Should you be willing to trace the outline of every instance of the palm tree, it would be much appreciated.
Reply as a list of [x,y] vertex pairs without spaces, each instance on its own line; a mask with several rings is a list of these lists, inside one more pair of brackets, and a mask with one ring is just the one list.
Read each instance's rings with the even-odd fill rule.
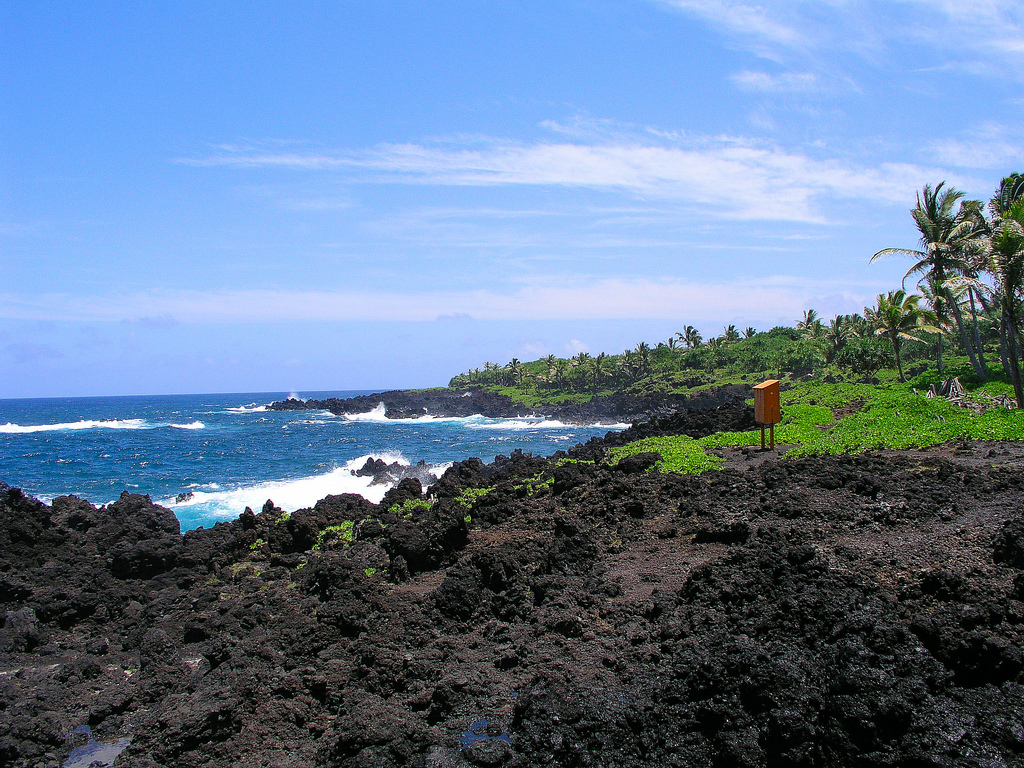
[[1021,296],[1024,291],[1024,199],[1018,199],[999,221],[991,239],[991,253],[988,272],[993,279],[995,292],[999,307],[1001,323],[1001,335],[1009,364],[1009,372],[1013,385],[1018,407],[1024,408],[1024,383],[1020,365],[1020,352],[1024,344],[1021,321]]
[[873,329],[867,319],[858,313],[855,313],[844,316],[847,327],[850,338],[865,338],[873,335]]
[[506,366],[506,370],[507,370],[511,380],[514,384],[521,385],[523,381],[524,374],[524,370],[521,363],[517,358],[513,358]]
[[930,312],[918,306],[921,297],[917,295],[908,295],[902,289],[878,295],[875,308],[865,308],[865,314],[876,326],[875,335],[886,337],[892,346],[900,382],[906,381],[902,368],[900,351],[903,341],[923,342],[914,332],[924,330],[933,332],[937,329],[927,323],[935,318]]
[[945,334],[951,330],[952,326],[950,319],[950,303],[948,297],[951,293],[956,294],[954,289],[944,290],[942,286],[935,285],[930,277],[927,277],[918,284],[923,299],[934,316],[935,324],[938,332],[937,337],[936,357],[938,373],[943,373],[943,356],[944,346],[943,342]]
[[940,182],[934,189],[927,184],[917,196],[917,205],[910,211],[920,234],[921,250],[901,248],[887,248],[877,252],[870,261],[892,255],[910,256],[916,260],[903,279],[917,273],[927,274],[933,285],[940,286],[947,296],[963,346],[978,377],[985,380],[987,372],[982,351],[968,335],[958,303],[949,291],[946,281],[958,275],[962,275],[967,267],[966,254],[982,235],[978,214],[978,205],[972,201],[961,202],[958,210],[954,207],[964,197],[963,193],[951,187],[943,190],[945,182]]
[[593,366],[594,384],[595,388],[600,386],[600,384],[604,378],[605,368],[608,358],[607,354],[601,351],[594,359]]
[[1021,370],[1021,354],[1024,344],[1021,301],[1024,294],[1024,178],[1018,173],[1004,178],[989,205],[992,218],[990,233],[981,251],[984,268],[991,281],[991,285],[972,276],[951,281],[954,285],[963,284],[993,298],[999,311],[1001,345],[1008,374],[1013,384],[1018,407],[1024,408],[1024,375]]
[[645,342],[639,342],[635,348],[636,358],[641,378],[649,373],[651,357],[650,358],[651,347]]
[[757,331],[754,327],[749,327],[744,329],[743,334],[744,338],[748,339],[752,338],[756,335]]
[[565,384],[570,368],[568,361],[559,358],[555,364],[554,373],[554,381],[559,388],[562,388]]
[[813,341],[821,337],[823,330],[823,325],[815,309],[809,309],[804,312],[801,320],[796,323],[796,330],[800,331],[802,337]]
[[578,367],[585,366],[590,359],[591,359],[591,355],[587,352],[580,352],[572,358],[571,357],[571,362],[574,367]]
[[704,348],[704,366],[706,371],[710,373],[714,371],[722,362],[722,348],[724,343],[721,337],[710,338]]
[[732,343],[740,339],[740,334],[734,323],[725,327],[721,339],[726,343]]
[[699,347],[703,340],[702,336],[698,330],[692,326],[688,325],[684,329],[683,333],[680,335],[687,349],[693,349]]
[[[1012,254],[1014,233],[1020,229],[1020,207],[1024,198],[1024,174],[1014,173],[1001,180],[1000,186],[988,205],[997,237],[990,239],[998,260],[990,263],[989,272],[996,266],[1001,274],[994,276],[1001,285],[1002,304],[1008,308],[1012,305],[1019,310],[1020,306],[1019,297],[1024,288],[1019,281],[1015,283],[1013,273],[1016,259]],[[1001,311],[1000,336],[1005,368],[1010,370],[1019,407],[1024,407],[1021,394],[1020,347],[1013,339],[1021,334],[1021,326],[1013,311],[1008,314]],[[1012,353],[1010,348],[1016,346]],[[1007,329],[1007,319],[1010,325]]]
[[640,367],[637,361],[637,355],[633,350],[627,349],[620,355],[618,364],[621,372],[630,382],[636,382],[640,377]]
[[808,309],[804,311],[801,321],[797,321],[796,328],[799,331],[805,331],[816,323],[820,322],[819,320],[817,311],[813,309]]
[[828,347],[828,351],[826,355],[827,362],[831,362],[844,346],[852,334],[851,324],[845,315],[837,315],[830,322],[828,326],[822,326],[822,335]]

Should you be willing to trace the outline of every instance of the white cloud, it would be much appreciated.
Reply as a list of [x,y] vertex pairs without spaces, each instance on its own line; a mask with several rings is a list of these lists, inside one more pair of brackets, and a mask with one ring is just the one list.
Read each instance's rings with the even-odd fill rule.
[[890,56],[911,43],[934,60],[928,66],[958,62],[974,71],[997,77],[1021,79],[1020,63],[1024,54],[1024,5],[1017,0],[830,0],[762,0],[755,5],[733,0],[652,0],[658,4],[695,17],[730,36],[733,43],[763,57],[784,63],[796,57],[822,65],[841,51],[867,61],[880,68],[887,67]]
[[1006,128],[996,125],[986,125],[971,131],[966,139],[951,139],[933,143],[932,150],[934,156],[944,163],[962,168],[983,169],[993,169],[1007,172],[1018,169],[1024,160],[1024,145],[1019,138],[1008,137]]
[[733,74],[730,78],[736,85],[745,90],[769,93],[782,93],[814,91],[820,88],[819,78],[812,73],[804,73],[788,72],[777,75],[755,71],[744,71]]
[[[174,316],[181,323],[231,323],[299,321],[433,321],[441,315],[466,314],[477,320],[599,320],[670,319],[689,318],[687,322],[715,322],[724,317],[741,317],[766,323],[799,316],[809,297],[824,295],[861,296],[849,286],[785,276],[752,281],[698,283],[667,280],[595,280],[574,285],[528,284],[513,290],[472,290],[411,293],[336,291],[284,291],[265,289],[200,292],[163,290],[115,297],[75,295],[0,296],[0,316],[11,319],[83,322],[113,322],[138,317],[142,311]],[[873,285],[862,293],[866,300],[881,289]]]
[[483,146],[387,144],[362,152],[308,154],[261,152],[231,152],[183,162],[199,165],[220,165],[244,168],[281,168],[337,172],[355,181],[470,186],[532,185],[591,188],[657,197],[704,208],[712,215],[749,220],[824,222],[818,201],[834,197],[903,203],[924,183],[944,174],[940,170],[903,164],[883,164],[876,167],[861,167],[837,160],[826,160],[740,137],[696,137],[684,142],[644,142],[619,138],[613,141],[585,143],[515,143],[495,140]]
[[769,43],[794,48],[805,48],[810,42],[805,33],[780,18],[781,14],[777,13],[770,3],[751,5],[731,0],[656,0],[662,4],[702,17],[714,26],[721,28],[733,33]]

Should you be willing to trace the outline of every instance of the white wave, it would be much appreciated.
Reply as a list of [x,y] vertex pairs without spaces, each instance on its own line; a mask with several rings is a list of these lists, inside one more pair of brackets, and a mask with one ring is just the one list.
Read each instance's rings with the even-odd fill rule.
[[238,413],[261,413],[267,411],[267,405],[258,405],[254,402],[246,405],[235,407],[229,407],[225,409],[227,412]]
[[360,495],[374,503],[379,503],[391,484],[373,484],[373,477],[357,476],[353,473],[362,467],[368,458],[378,458],[388,463],[410,464],[401,454],[392,451],[375,454],[369,454],[353,459],[342,466],[325,473],[296,479],[271,481],[224,491],[214,484],[198,488],[210,487],[209,491],[195,489],[189,499],[178,503],[173,496],[156,502],[173,510],[188,511],[226,520],[235,519],[247,506],[258,512],[269,498],[280,508],[290,511],[312,506],[321,499],[332,494],[352,493]]
[[143,429],[148,426],[144,419],[112,420],[82,420],[75,422],[24,426],[8,422],[4,425],[0,425],[0,433],[18,434],[23,433],[31,433],[53,431],[72,431],[92,429]]
[[453,461],[452,461],[430,466],[430,472],[440,479],[447,470],[452,467],[456,463]]
[[57,431],[78,431],[94,429],[131,430],[145,429],[172,428],[193,430],[205,428],[205,423],[198,421],[194,421],[188,424],[161,423],[151,423],[141,419],[103,419],[99,420],[82,420],[75,422],[35,425],[20,425],[8,422],[4,425],[0,425],[0,433],[15,434],[24,434]]
[[345,420],[349,421],[366,422],[384,422],[389,421],[386,416],[386,408],[382,401],[373,409],[365,413],[349,414],[344,415]]
[[631,424],[619,423],[585,425],[569,424],[540,416],[514,419],[485,417],[481,414],[476,414],[466,417],[454,417],[434,416],[427,414],[414,418],[402,418],[394,419],[386,417],[386,406],[381,403],[370,411],[358,414],[345,414],[343,419],[347,421],[401,424],[443,424],[458,423],[473,429],[517,430],[558,429],[576,429],[588,427],[596,427],[612,430],[623,430],[628,428]]
[[479,429],[523,430],[530,429],[569,429],[578,428],[577,425],[566,424],[557,420],[551,420],[539,418],[529,418],[525,419],[511,419],[491,420],[484,422],[467,424],[470,428]]

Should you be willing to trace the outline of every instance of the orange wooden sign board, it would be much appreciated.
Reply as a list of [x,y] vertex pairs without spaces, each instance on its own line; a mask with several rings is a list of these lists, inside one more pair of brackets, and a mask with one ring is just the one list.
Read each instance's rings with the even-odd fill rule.
[[770,438],[771,448],[774,449],[774,424],[781,422],[780,389],[780,380],[768,380],[753,387],[754,395],[755,421],[761,424],[761,447],[765,448],[765,434],[764,425],[770,425]]

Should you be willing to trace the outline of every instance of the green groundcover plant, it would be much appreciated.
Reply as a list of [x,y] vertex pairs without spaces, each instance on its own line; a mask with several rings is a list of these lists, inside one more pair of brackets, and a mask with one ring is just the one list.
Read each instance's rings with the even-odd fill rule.
[[[875,449],[910,449],[927,447],[958,439],[1024,441],[1024,411],[993,407],[980,414],[969,408],[961,408],[943,398],[926,398],[923,392],[910,385],[831,384],[807,381],[782,393],[783,419],[775,430],[776,442],[787,447],[784,456],[790,458],[813,455],[854,453]],[[720,447],[760,445],[760,430],[718,433],[699,439],[682,436],[647,438],[610,450],[606,459],[613,464],[628,456],[654,451],[664,457],[657,467],[663,471],[697,473],[722,467],[724,460],[707,452]],[[968,394],[975,402],[992,405],[991,397],[1011,393],[1008,383],[989,382]]]

